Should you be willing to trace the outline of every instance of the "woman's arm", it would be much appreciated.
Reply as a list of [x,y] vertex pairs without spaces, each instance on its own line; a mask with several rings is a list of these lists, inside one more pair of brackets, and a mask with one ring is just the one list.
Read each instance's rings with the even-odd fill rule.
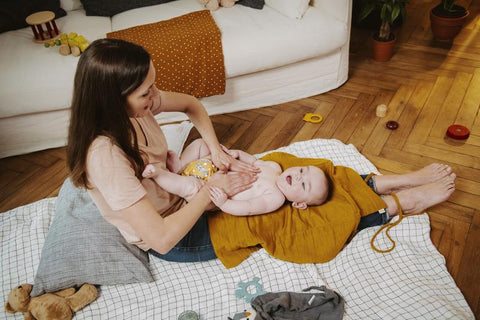
[[242,162],[235,159],[223,151],[216,136],[213,126],[206,110],[198,99],[190,95],[179,93],[160,91],[158,95],[161,103],[159,110],[167,112],[172,111],[185,113],[195,126],[210,150],[213,162],[220,170],[225,171],[229,170],[236,171],[242,171],[254,173],[259,171],[256,167]]
[[214,185],[223,189],[225,192],[235,194],[251,187],[252,181],[251,175],[239,172],[235,172],[228,175],[216,175],[214,179],[210,179],[204,187],[192,198],[190,202],[180,209],[166,217],[160,216],[146,196],[129,207],[121,210],[122,215],[140,238],[150,247],[161,254],[165,254],[171,250],[190,230],[209,205],[211,201],[209,197],[208,187]]
[[222,145],[221,144],[222,149],[228,154],[229,154],[236,159],[237,159],[243,162],[253,165],[258,159],[254,156],[248,153],[241,150],[233,149],[231,150]]
[[203,213],[210,201],[207,194],[202,188],[192,200],[179,210],[164,218],[158,214],[151,203],[148,198],[144,197],[133,205],[127,208],[122,210],[122,214],[127,222],[145,243],[150,247],[161,254],[165,254],[171,250],[189,231]]

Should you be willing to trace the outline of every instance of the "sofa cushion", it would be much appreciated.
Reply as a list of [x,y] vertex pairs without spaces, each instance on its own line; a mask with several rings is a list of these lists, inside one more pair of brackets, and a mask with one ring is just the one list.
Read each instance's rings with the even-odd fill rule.
[[68,11],[77,10],[82,8],[82,4],[80,0],[60,0],[60,5],[64,10]]
[[55,13],[55,17],[58,18],[65,16],[66,12],[60,7],[60,0],[16,0],[14,1],[2,1],[0,8],[0,33],[6,31],[27,27],[28,25],[24,19],[31,14],[40,11],[51,11]]
[[[286,16],[268,6],[264,6],[262,10],[256,10],[244,6],[236,5],[230,8],[221,8],[212,12],[214,18],[222,33],[222,41],[225,63],[226,77],[228,78],[278,67],[308,59],[337,50],[347,41],[349,31],[346,22],[339,21],[318,8],[308,7],[302,19],[293,19]],[[178,0],[162,5],[136,9],[121,13],[112,17],[112,30],[119,30],[128,28],[136,25],[150,23],[167,19],[193,11],[205,9],[195,1],[187,0]]]
[[82,4],[85,9],[88,16],[112,16],[121,12],[133,9],[142,7],[156,5],[174,0],[81,0]]
[[282,14],[288,17],[292,18],[301,19],[305,13],[308,8],[310,0],[266,0],[266,4],[270,7],[276,10]]
[[236,4],[238,4],[249,7],[257,9],[262,9],[265,3],[265,0],[241,0],[236,2]]

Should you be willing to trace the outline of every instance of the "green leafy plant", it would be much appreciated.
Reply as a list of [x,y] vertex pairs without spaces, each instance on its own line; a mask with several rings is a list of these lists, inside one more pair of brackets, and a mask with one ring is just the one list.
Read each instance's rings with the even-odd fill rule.
[[455,11],[454,6],[457,1],[458,0],[442,0],[442,3],[441,3],[443,10],[444,10],[448,12],[453,12]]
[[449,17],[459,17],[464,15],[466,11],[462,6],[456,5],[457,0],[442,0],[440,4],[435,8],[435,13],[439,14],[440,16]]
[[[380,11],[380,16],[381,24],[377,35],[378,39],[382,41],[386,41],[390,40],[391,34],[391,26],[396,19],[401,16],[404,21],[406,18],[406,5],[408,2],[408,0],[363,0],[363,6],[360,12],[359,16],[359,20],[365,19],[374,9],[378,8]],[[446,1],[448,0],[441,0]]]

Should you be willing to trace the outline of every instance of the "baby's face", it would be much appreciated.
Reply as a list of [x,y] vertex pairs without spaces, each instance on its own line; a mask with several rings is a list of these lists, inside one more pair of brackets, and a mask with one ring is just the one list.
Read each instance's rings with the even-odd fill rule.
[[292,167],[285,170],[277,179],[277,185],[284,195],[285,195],[286,199],[292,202],[305,202],[306,204],[317,205],[321,204],[325,201],[328,194],[328,180],[323,171],[317,167],[313,166],[306,166],[304,167]]

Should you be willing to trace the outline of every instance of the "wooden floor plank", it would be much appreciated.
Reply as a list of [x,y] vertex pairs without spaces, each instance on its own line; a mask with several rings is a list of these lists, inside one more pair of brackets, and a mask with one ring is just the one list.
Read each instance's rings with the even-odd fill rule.
[[441,162],[447,162],[459,164],[470,167],[476,169],[480,169],[480,163],[478,158],[474,156],[456,153],[454,153],[440,149],[428,146],[424,144],[415,144],[411,143],[404,147],[404,151],[416,154],[421,156],[427,154],[428,156]]
[[456,123],[456,118],[459,111],[461,105],[471,81],[473,75],[459,72],[456,76],[453,84],[449,91],[447,96],[443,103],[440,107],[439,115],[436,120],[436,123],[434,124],[430,133],[430,136],[435,137],[444,137],[446,129],[451,125]]
[[374,99],[374,96],[365,93],[361,93],[358,98],[353,105],[350,112],[349,111],[343,119],[342,125],[338,127],[335,133],[335,138],[345,142],[348,142],[352,134],[355,130],[358,125],[363,125],[362,119],[366,116],[366,114]]
[[456,118],[456,123],[461,124],[467,127],[471,127],[473,125],[478,114],[475,109],[478,108],[480,101],[480,68],[477,68],[473,76],[462,104]]
[[378,118],[376,115],[376,110],[378,105],[384,104],[388,107],[393,96],[393,92],[387,91],[382,90],[375,96],[367,111],[361,119],[359,125],[357,125],[353,133],[350,137],[347,142],[356,146],[359,151],[363,150],[365,146],[365,142],[370,138],[374,129],[378,124],[380,122],[384,122],[384,119],[388,119],[389,114],[387,110],[387,118]]
[[[392,148],[402,149],[412,131],[418,117],[432,89],[433,84],[421,81],[416,85],[401,114],[398,118],[399,128],[392,133],[391,137],[384,146]],[[388,119],[390,119],[391,115],[388,115]]]
[[331,138],[335,131],[341,124],[344,118],[354,104],[355,100],[353,99],[342,97],[334,106],[332,111],[330,112],[328,117],[324,118],[322,122],[320,127],[315,136],[317,138]]
[[432,127],[432,125],[438,116],[439,112],[438,106],[442,104],[446,97],[454,80],[450,78],[439,77],[434,85],[429,97],[424,105],[416,123],[412,131],[407,140],[409,144],[420,144],[424,143]]
[[[476,211],[475,215],[466,239],[464,253],[460,262],[457,275],[455,278],[458,286],[465,289],[461,290],[465,296],[467,301],[470,305],[478,308],[478,306],[480,299],[480,291],[470,284],[475,283],[477,287],[480,282],[480,273],[473,270],[472,266],[480,267],[480,255],[478,254],[480,251],[480,211]],[[477,320],[478,318],[478,312],[477,314]]]
[[[378,155],[382,150],[385,144],[386,144],[392,133],[391,131],[385,128],[385,121],[378,122],[369,138],[365,144],[365,149],[371,154]],[[402,84],[396,92],[389,104],[388,107],[389,120],[398,120],[409,98],[414,91],[414,87],[410,86],[403,86]]]

